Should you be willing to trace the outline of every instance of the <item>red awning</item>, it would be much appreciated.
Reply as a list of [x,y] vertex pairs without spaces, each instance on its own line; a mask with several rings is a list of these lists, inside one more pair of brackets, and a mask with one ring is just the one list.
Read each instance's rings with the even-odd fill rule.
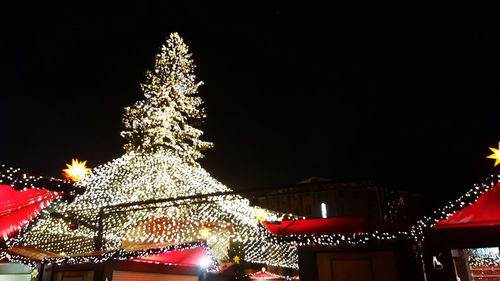
[[42,189],[32,188],[21,190],[16,190],[12,187],[8,185],[4,185],[0,184],[0,202],[3,202],[0,206],[0,241],[4,240],[4,241],[16,234],[21,229],[26,226],[46,207],[57,198],[59,197],[61,193]]
[[476,202],[471,205],[461,209],[446,219],[439,220],[433,228],[454,228],[463,227],[486,226],[500,225],[500,183],[497,183],[494,187],[482,194]]
[[404,227],[394,225],[372,218],[361,216],[354,217],[321,218],[297,220],[284,220],[278,223],[268,222],[263,223],[266,228],[272,233],[276,235],[329,235],[336,234],[347,235],[365,233],[376,231],[405,231]]
[[279,275],[274,274],[266,271],[261,271],[248,275],[248,276],[250,280],[284,280],[284,277]]
[[161,254],[142,256],[131,260],[137,261],[155,263],[168,264],[172,264],[184,266],[206,267],[210,267],[212,265],[212,261],[206,251],[205,247],[196,247],[192,248],[188,248],[181,250],[176,250],[160,253]]

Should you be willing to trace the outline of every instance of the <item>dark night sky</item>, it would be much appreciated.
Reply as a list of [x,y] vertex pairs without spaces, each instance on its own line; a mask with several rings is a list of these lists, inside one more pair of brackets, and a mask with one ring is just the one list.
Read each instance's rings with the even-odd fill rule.
[[488,146],[496,146],[499,136],[500,117],[498,113],[500,82],[498,74],[500,47],[498,7],[457,1],[447,3],[394,1],[388,2],[329,4],[310,1],[295,4],[285,1],[263,4],[251,1],[246,5],[185,2],[176,5],[141,1],[136,4],[112,6],[98,5],[25,3],[3,8],[0,32],[0,161],[39,174],[55,176],[72,157],[87,159],[92,167],[122,155],[123,142],[120,136],[122,108],[142,97],[138,87],[161,44],[170,32],[178,31],[193,51],[199,79],[206,83],[199,91],[206,102],[207,120],[204,126],[205,139],[215,142],[216,146],[201,163],[213,176],[234,189],[283,185],[314,176],[342,179],[372,178],[423,193],[433,205],[452,199],[492,172],[492,161],[485,158],[489,153]]

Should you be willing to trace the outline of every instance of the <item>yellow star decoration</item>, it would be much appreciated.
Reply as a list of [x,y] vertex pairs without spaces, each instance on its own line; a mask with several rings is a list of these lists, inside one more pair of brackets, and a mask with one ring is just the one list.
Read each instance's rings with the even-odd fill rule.
[[495,162],[494,167],[496,167],[499,163],[500,165],[500,141],[499,143],[499,147],[498,149],[490,147],[489,149],[494,153],[488,156],[486,158],[495,159]]
[[38,269],[34,269],[31,274],[32,279],[33,278],[37,278],[37,277],[39,273]]
[[264,209],[260,208],[256,208],[255,211],[255,217],[257,221],[261,222],[265,220],[267,215],[267,211]]
[[199,234],[200,238],[205,239],[205,240],[209,238],[211,234],[209,228],[204,227],[199,230]]
[[235,262],[233,263],[239,264],[240,262],[240,257],[238,256],[234,256],[233,261]]
[[77,159],[72,159],[72,164],[66,164],[67,168],[62,170],[63,172],[64,177],[65,177],[72,180],[76,182],[80,181],[82,177],[90,173],[91,169],[86,167],[86,162],[88,161],[81,161],[81,162]]

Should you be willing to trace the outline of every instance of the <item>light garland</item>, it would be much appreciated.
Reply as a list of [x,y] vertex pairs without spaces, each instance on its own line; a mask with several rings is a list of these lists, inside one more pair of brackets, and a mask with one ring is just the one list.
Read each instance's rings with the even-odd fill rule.
[[[130,260],[136,258],[150,255],[154,255],[166,252],[175,251],[203,247],[210,261],[210,267],[206,268],[209,270],[219,270],[219,264],[217,260],[213,255],[210,245],[203,241],[197,241],[199,242],[184,243],[160,247],[151,249],[134,251],[127,251],[122,249],[109,251],[97,256],[73,256],[58,258],[52,258],[44,259],[41,263],[52,264],[68,264],[91,263],[100,263],[112,260]],[[171,263],[164,263],[167,264]]]
[[261,270],[253,273],[247,274],[245,277],[251,280],[253,279],[256,280],[273,280],[280,279],[291,280],[291,277],[287,276],[280,275],[269,272],[267,272],[265,268],[264,266]]
[[460,210],[475,203],[481,196],[485,192],[489,190],[494,187],[498,183],[500,183],[500,175],[492,175],[481,183],[472,185],[474,186],[471,189],[454,201],[450,201],[447,205],[433,212],[432,216],[425,216],[414,225],[411,229],[410,234],[415,241],[420,241],[424,240],[424,235],[427,230],[431,228],[440,220],[448,218],[454,214],[455,212]]
[[477,256],[473,255],[475,256],[469,256],[468,259],[468,264],[471,266],[489,266],[487,267],[494,266],[500,266],[500,257],[497,255],[481,256]]
[[37,262],[26,257],[20,255],[8,253],[7,251],[0,251],[0,260],[4,259],[12,263],[20,263],[25,265],[29,267],[32,271],[36,269],[37,269]]
[[[51,214],[45,209],[42,209],[37,215],[30,220],[30,223],[26,224],[24,227],[19,228],[17,234],[11,237],[5,237],[4,236],[3,241],[5,244],[6,248],[10,248],[21,243],[25,236],[41,219],[46,218]],[[61,198],[58,198],[55,200],[46,207],[57,206],[62,202]]]
[[43,188],[54,191],[65,191],[74,195],[77,193],[81,193],[83,192],[82,188],[75,185],[69,180],[63,180],[38,176],[31,175],[23,172],[21,169],[17,168],[10,167],[4,164],[0,164],[0,184],[4,184],[12,186],[15,190],[23,190],[29,188]]
[[74,184],[70,181],[31,175],[23,172],[22,169],[10,167],[4,164],[0,164],[0,184],[8,185],[21,192],[31,189],[41,189],[41,188],[53,191],[57,196],[57,192],[63,192],[61,197],[57,198],[47,206],[42,205],[42,210],[32,218],[29,223],[24,226],[19,228],[17,234],[11,237],[1,237],[0,241],[7,248],[11,247],[20,243],[24,236],[40,219],[49,216],[48,208],[56,207],[63,202],[72,201],[76,195],[83,193],[84,189]]
[[335,246],[343,244],[364,244],[370,242],[368,241],[377,240],[410,239],[409,233],[404,231],[392,232],[384,232],[378,231],[359,233],[354,233],[349,235],[341,234],[319,235],[306,235],[298,234],[276,235],[267,231],[263,225],[259,226],[266,232],[266,239],[274,243],[289,243],[296,247],[311,245]]

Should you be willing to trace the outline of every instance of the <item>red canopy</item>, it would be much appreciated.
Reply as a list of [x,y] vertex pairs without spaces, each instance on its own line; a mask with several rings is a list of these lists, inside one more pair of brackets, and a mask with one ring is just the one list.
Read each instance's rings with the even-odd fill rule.
[[498,183],[489,190],[483,193],[476,202],[469,206],[461,209],[446,219],[439,220],[433,228],[453,228],[462,227],[485,226],[500,225],[500,183]]
[[0,241],[5,240],[17,233],[21,229],[29,224],[31,220],[35,218],[40,213],[42,209],[46,207],[57,198],[60,196],[61,192],[56,192],[43,189],[32,188],[20,190],[16,190],[12,187],[4,184],[0,184],[0,202],[3,202],[0,206]]
[[188,248],[181,250],[176,250],[165,252],[159,254],[153,255],[149,255],[136,258],[132,259],[135,261],[147,262],[154,263],[173,264],[185,266],[205,267],[209,267],[212,265],[212,261],[206,251],[205,247],[195,247],[193,248]]
[[354,217],[319,218],[314,219],[292,220],[284,220],[278,223],[270,222],[263,222],[264,226],[272,233],[276,235],[329,235],[336,234],[347,235],[364,233],[376,231],[402,231],[406,230],[402,226],[397,226],[372,218],[361,216]]
[[278,275],[265,271],[260,271],[258,272],[253,273],[249,275],[248,274],[249,279],[254,280],[282,280],[285,278],[282,276]]

